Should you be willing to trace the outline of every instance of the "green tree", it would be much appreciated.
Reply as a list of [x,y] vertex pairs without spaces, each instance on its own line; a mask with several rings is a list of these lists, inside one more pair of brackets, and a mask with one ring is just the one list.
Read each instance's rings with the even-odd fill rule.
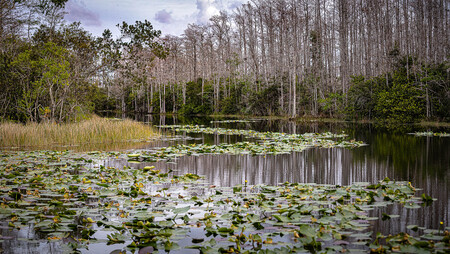
[[450,77],[448,74],[448,70],[450,66],[447,62],[436,64],[427,64],[422,66],[421,71],[418,76],[418,85],[421,90],[423,99],[425,100],[425,114],[427,118],[435,119],[448,120],[450,119],[450,111],[448,110],[450,107]]
[[26,116],[26,120],[37,121],[42,120],[47,118],[53,120],[60,121],[64,120],[66,111],[65,107],[70,106],[66,104],[69,96],[70,89],[69,82],[70,76],[69,71],[70,65],[66,59],[68,53],[66,49],[51,42],[47,42],[41,47],[36,47],[31,50],[27,50],[19,55],[12,63],[13,68],[17,79],[20,83],[22,88],[22,93],[17,105],[18,111]]
[[450,104],[450,97],[449,78],[446,71],[448,64],[444,63],[432,65],[426,65],[419,62],[415,59],[411,57],[399,57],[394,65],[395,69],[389,73],[368,79],[362,76],[353,77],[351,87],[348,93],[347,117],[353,118],[374,118],[380,121],[399,122],[414,122],[426,118],[436,117],[444,120],[449,118],[448,107]]
[[379,120],[384,120],[398,122],[415,122],[423,116],[423,101],[420,97],[420,92],[412,87],[412,83],[399,80],[393,76],[392,85],[384,89],[380,89],[376,96],[376,101],[374,109]]
[[267,88],[260,91],[252,95],[249,101],[251,112],[257,115],[277,115],[279,107],[279,102],[280,90],[277,85],[272,85]]
[[[120,66],[114,70],[116,78],[115,84],[117,85],[116,94],[121,103],[121,111],[127,111],[127,100],[133,102],[128,104],[134,106],[134,110],[138,112],[139,104],[151,104],[150,96],[152,75],[151,71],[154,67],[154,62],[156,58],[164,59],[168,53],[165,47],[157,40],[161,34],[161,31],[155,30],[150,22],[146,20],[144,22],[136,21],[134,25],[130,25],[125,22],[117,25],[121,33],[121,38],[114,43],[120,46],[121,56]],[[109,34],[103,34],[107,36]],[[147,108],[145,106],[141,108]]]
[[191,81],[186,84],[186,103],[180,107],[180,113],[185,115],[202,114],[211,114],[213,111],[213,88],[210,84],[204,85],[202,93],[202,81],[201,77],[195,82]]

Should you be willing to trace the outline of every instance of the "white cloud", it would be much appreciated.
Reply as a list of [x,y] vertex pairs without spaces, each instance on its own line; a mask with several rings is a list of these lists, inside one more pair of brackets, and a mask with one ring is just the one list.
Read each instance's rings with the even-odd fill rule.
[[246,0],[145,0],[70,0],[66,5],[66,9],[69,13],[65,19],[69,21],[81,21],[83,26],[95,36],[101,36],[104,29],[109,29],[113,32],[114,36],[119,36],[119,31],[116,25],[125,21],[129,24],[133,24],[138,20],[142,21],[146,19],[152,23],[155,29],[161,30],[163,34],[181,35],[190,23],[206,24],[212,16],[220,13],[219,10],[225,10],[230,12],[241,3],[248,1]]
[[71,0],[66,3],[65,10],[68,13],[65,17],[68,21],[72,22],[76,22],[80,21],[83,25],[90,26],[99,27],[103,24],[101,22],[98,14],[86,8],[86,7],[82,1]]
[[210,18],[214,15],[218,15],[220,13],[218,8],[216,8],[216,2],[211,0],[197,0],[196,4],[198,12],[197,17],[197,23],[202,24],[207,23]]
[[232,1],[229,1],[228,4],[227,8],[230,10],[236,9],[236,8],[241,6],[247,1],[243,0],[236,0]]

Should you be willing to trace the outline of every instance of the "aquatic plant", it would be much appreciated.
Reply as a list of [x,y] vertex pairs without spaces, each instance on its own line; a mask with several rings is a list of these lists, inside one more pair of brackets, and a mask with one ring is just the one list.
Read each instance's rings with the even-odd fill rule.
[[127,119],[122,120],[118,119],[113,119],[101,118],[95,116],[91,118],[77,123],[64,123],[60,124],[52,123],[30,123],[24,124],[5,122],[0,124],[0,147],[39,147],[50,146],[58,144],[67,145],[102,143],[108,143],[135,140],[147,140],[150,138],[159,136],[158,132],[150,126]]
[[359,147],[365,145],[363,142],[354,140],[346,140],[347,136],[345,133],[338,134],[324,133],[289,134],[276,132],[259,132],[251,130],[227,129],[185,125],[186,126],[174,125],[170,126],[161,126],[159,127],[172,129],[178,132],[229,135],[241,135],[250,140],[231,144],[223,143],[215,145],[203,144],[193,144],[187,145],[183,144],[179,144],[172,146],[153,149],[141,150],[134,151],[127,155],[131,161],[153,161],[168,160],[187,155],[214,154],[249,154],[253,155],[278,154],[283,154],[295,152],[299,152],[311,147],[330,148],[337,147],[350,148]]
[[380,253],[387,252],[445,252],[450,248],[448,228],[428,229],[410,224],[405,232],[390,236],[372,233],[370,221],[379,219],[388,220],[399,216],[394,214],[383,214],[382,218],[368,216],[370,210],[395,204],[402,205],[408,209],[419,209],[435,200],[427,195],[415,196],[416,190],[409,182],[398,182],[385,179],[376,183],[354,183],[348,186],[290,183],[286,182],[277,186],[243,184],[231,187],[218,187],[209,185],[203,177],[193,174],[177,175],[170,171],[164,172],[150,165],[141,169],[106,167],[99,163],[103,159],[120,157],[122,153],[74,153],[67,151],[40,151],[36,152],[1,152],[0,159],[0,222],[17,234],[11,238],[3,238],[3,241],[58,243],[61,250],[76,252],[94,243],[102,242],[126,251],[170,251],[180,249],[197,249],[203,253],[231,252],[236,253],[253,252],[351,252],[355,251]]
[[450,137],[450,133],[442,132],[435,133],[430,131],[428,132],[420,132],[411,133],[409,134],[417,136],[421,136],[434,137],[432,136],[441,137]]
[[241,120],[237,119],[239,120],[222,120],[210,121],[210,123],[248,123],[260,121],[260,120],[255,119],[249,120]]

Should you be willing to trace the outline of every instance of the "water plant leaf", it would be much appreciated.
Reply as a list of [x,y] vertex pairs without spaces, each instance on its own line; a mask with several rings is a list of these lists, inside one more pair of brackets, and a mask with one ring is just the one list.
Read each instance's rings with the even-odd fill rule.
[[183,214],[189,211],[191,207],[189,206],[185,206],[187,207],[176,208],[171,211],[175,214]]
[[311,226],[303,224],[304,225],[300,225],[298,232],[301,236],[312,237],[316,237],[316,233],[314,229]]
[[409,229],[413,231],[417,232],[419,228],[417,225],[409,225],[408,224],[407,229]]

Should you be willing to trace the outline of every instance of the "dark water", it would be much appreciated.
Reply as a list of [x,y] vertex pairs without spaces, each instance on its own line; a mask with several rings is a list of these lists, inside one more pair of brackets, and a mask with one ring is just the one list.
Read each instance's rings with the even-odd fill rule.
[[[397,205],[372,211],[370,216],[379,216],[383,213],[400,215],[400,217],[385,221],[378,220],[373,226],[373,231],[393,234],[406,230],[406,226],[412,224],[437,229],[441,221],[449,227],[450,185],[450,137],[418,137],[407,133],[419,131],[450,132],[449,128],[428,128],[409,125],[388,128],[365,124],[307,122],[299,123],[283,120],[261,120],[243,123],[210,123],[222,119],[202,118],[178,119],[163,117],[150,117],[146,119],[140,119],[155,125],[176,124],[202,124],[207,126],[238,129],[251,129],[259,131],[271,131],[291,133],[320,132],[329,131],[335,133],[346,132],[350,138],[362,141],[369,145],[353,149],[335,148],[315,148],[292,154],[259,156],[243,155],[215,155],[185,156],[172,163],[160,162],[129,166],[136,167],[143,167],[147,165],[155,165],[161,169],[172,169],[181,173],[193,173],[205,176],[210,183],[219,186],[232,186],[243,183],[247,179],[249,184],[269,184],[274,185],[288,181],[289,182],[350,185],[355,182],[366,182],[375,183],[387,177],[397,181],[410,181],[418,190],[418,196],[424,193],[437,199],[430,206],[418,209],[407,209]],[[238,136],[195,134],[183,134],[197,139],[195,140],[182,141],[182,143],[203,143],[216,144],[224,142],[231,143],[243,140]],[[120,164],[124,161],[110,161],[109,164]]]

